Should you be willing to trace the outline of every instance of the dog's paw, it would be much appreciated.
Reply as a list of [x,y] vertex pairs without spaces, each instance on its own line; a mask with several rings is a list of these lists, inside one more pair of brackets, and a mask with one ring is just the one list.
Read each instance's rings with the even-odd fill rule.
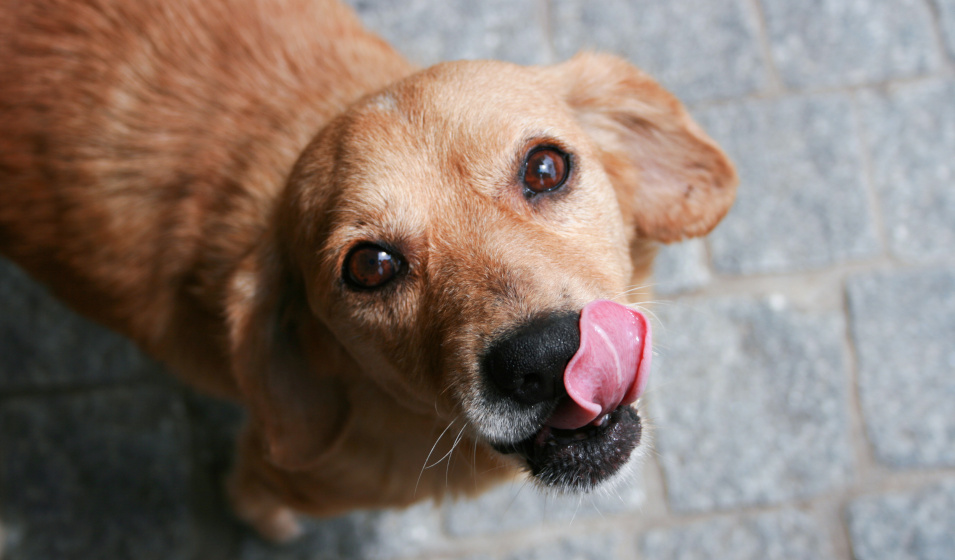
[[234,512],[240,519],[251,527],[264,539],[277,543],[285,543],[293,541],[302,535],[304,531],[303,527],[293,510],[281,504],[270,495],[253,487],[242,487],[233,480],[229,487],[229,494]]
[[289,508],[281,506],[265,507],[262,503],[249,508],[247,503],[242,509],[236,506],[236,513],[240,519],[253,528],[262,538],[275,543],[287,543],[295,540],[303,534],[304,530],[295,513]]
[[296,514],[289,508],[279,507],[266,515],[253,519],[246,520],[263,538],[276,543],[287,543],[296,540],[303,534],[304,530],[301,523],[297,518]]

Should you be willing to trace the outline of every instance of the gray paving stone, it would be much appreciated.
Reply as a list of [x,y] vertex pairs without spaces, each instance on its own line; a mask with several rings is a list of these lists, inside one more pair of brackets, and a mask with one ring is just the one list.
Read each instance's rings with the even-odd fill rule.
[[712,276],[707,263],[707,257],[705,243],[700,239],[696,239],[677,244],[664,246],[655,260],[653,276],[654,281],[653,290],[655,294],[664,295],[672,295],[698,289],[710,283]]
[[87,385],[108,382],[155,379],[161,375],[159,366],[144,356],[126,339],[73,313],[18,268],[7,260],[0,258],[0,393],[15,390]]
[[955,415],[952,408],[955,399],[955,267],[868,274],[851,278],[848,289],[853,338],[857,348],[859,368],[859,392],[869,437],[879,460],[895,466],[955,466]]
[[948,49],[949,57],[955,60],[955,0],[933,0],[939,12],[941,26],[943,31],[944,38]]
[[850,533],[856,560],[950,560],[955,557],[955,480],[948,482],[913,493],[870,496],[855,500],[848,509]]
[[885,93],[868,92],[861,95],[863,122],[872,162],[874,182],[880,199],[891,250],[900,257],[913,260],[955,255],[955,131],[955,81],[932,80],[927,82],[902,86]]
[[841,262],[875,256],[880,248],[864,183],[860,153],[850,101],[842,95],[825,95],[739,103],[701,111],[697,116],[703,125],[728,152],[737,165],[741,179],[737,200],[727,217],[709,237],[714,266],[720,273],[741,274],[794,272],[820,268]]
[[644,490],[635,472],[630,479],[616,489],[577,496],[553,495],[539,491],[529,482],[504,485],[474,499],[449,503],[445,508],[445,529],[451,536],[460,537],[520,531],[547,524],[566,524],[577,520],[611,515],[639,510],[645,500]]
[[387,560],[403,558],[415,558],[443,543],[441,534],[438,509],[430,502],[414,506],[406,510],[363,511],[328,520],[305,520],[307,532],[300,540],[288,545],[273,545],[248,532],[240,545],[239,560]]
[[544,15],[538,0],[486,0],[479,2],[464,0],[412,0],[401,2],[382,0],[347,0],[358,12],[365,25],[382,36],[414,62],[427,65],[445,60],[468,59],[497,59],[523,64],[538,64],[548,62],[550,58],[544,32]]
[[618,534],[608,533],[606,534],[593,534],[567,538],[546,544],[519,550],[504,556],[504,560],[611,560],[624,558],[620,553],[620,546],[623,536]]
[[199,463],[208,465],[214,470],[224,473],[231,465],[235,449],[236,440],[246,419],[245,410],[237,404],[189,391],[186,394],[186,405],[190,416],[193,439],[196,443],[197,458]]
[[598,2],[582,0],[555,0],[551,5],[555,48],[559,57],[566,59],[582,49],[604,50],[624,56],[653,75],[682,99],[687,102],[744,95],[764,88],[769,81],[758,40],[756,19],[744,0],[673,0],[665,2],[646,0],[602,0]]
[[941,62],[932,29],[931,14],[925,2],[918,0],[804,0],[797,2],[786,0],[762,0],[774,60],[784,83],[793,88],[813,88],[865,84],[927,73],[939,67]]
[[642,538],[640,544],[644,558],[655,560],[708,560],[719,558],[738,560],[820,560],[836,558],[825,537],[825,532],[812,518],[801,512],[793,510],[784,510],[780,512],[734,519],[722,518],[705,521],[683,527],[651,531]]
[[669,501],[676,512],[704,511],[758,504],[773,504],[817,495],[847,482],[853,466],[849,448],[847,373],[842,348],[845,328],[840,314],[810,314],[791,309],[784,298],[778,297],[765,302],[738,298],[687,301],[660,309],[661,321],[669,327],[659,335],[657,359],[648,397],[652,399],[650,417],[656,419],[656,442],[667,483]]
[[193,506],[194,523],[199,541],[197,560],[236,560],[234,546],[242,533],[249,530],[247,526],[238,520],[232,510],[226,491],[225,482],[232,471],[235,455],[235,443],[237,435],[245,420],[245,413],[238,405],[186,391],[184,401],[189,419],[193,460],[193,480],[191,502]]
[[156,389],[117,389],[86,395],[11,399],[0,404],[0,513],[6,533],[4,560],[72,559],[171,560],[193,557],[194,538],[190,502],[191,491],[188,431],[181,402],[172,394]]

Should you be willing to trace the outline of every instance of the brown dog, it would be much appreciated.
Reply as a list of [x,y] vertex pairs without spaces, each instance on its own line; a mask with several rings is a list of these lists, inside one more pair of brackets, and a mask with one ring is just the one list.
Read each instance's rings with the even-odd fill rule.
[[[624,469],[641,437],[640,419],[630,404],[640,395],[649,365],[649,330],[641,313],[605,300],[626,300],[629,287],[645,284],[656,244],[705,234],[722,218],[733,200],[736,180],[732,165],[672,96],[641,72],[613,56],[582,55],[554,67],[522,67],[496,62],[454,62],[418,71],[360,25],[351,10],[327,0],[0,0],[0,249],[78,310],[130,337],[199,388],[239,400],[251,410],[230,492],[238,513],[270,538],[290,537],[296,530],[292,509],[322,516],[365,506],[403,505],[428,496],[473,492],[524,467],[545,486],[586,492]],[[424,468],[444,459],[447,468]]]

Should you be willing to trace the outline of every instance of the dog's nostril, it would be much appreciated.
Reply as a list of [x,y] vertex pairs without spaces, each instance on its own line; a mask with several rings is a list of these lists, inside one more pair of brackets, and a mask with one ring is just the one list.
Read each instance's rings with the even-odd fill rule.
[[483,374],[504,396],[529,405],[557,399],[564,395],[563,374],[568,362],[578,350],[580,338],[578,313],[561,313],[533,320],[495,341],[485,354],[482,361]]

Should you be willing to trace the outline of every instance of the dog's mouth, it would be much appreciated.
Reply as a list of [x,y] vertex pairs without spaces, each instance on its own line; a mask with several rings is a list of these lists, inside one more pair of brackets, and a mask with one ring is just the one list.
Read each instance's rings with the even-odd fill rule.
[[532,475],[543,485],[564,491],[587,492],[619,473],[641,442],[642,424],[638,412],[630,406],[621,406],[592,423],[573,429],[556,428],[546,423],[535,433],[526,439],[510,444],[494,444],[494,449],[503,454],[516,454],[525,461]]
[[[639,311],[605,300],[598,300],[585,306],[579,317],[579,337],[574,354],[560,371],[560,382],[552,400],[538,403],[537,420],[514,438],[520,440],[492,444],[497,451],[521,457],[531,472],[543,485],[564,491],[589,491],[621,471],[640,442],[642,433],[642,420],[632,405],[644,391],[648,378],[652,353],[649,320]],[[539,406],[548,402],[550,406],[542,410]]]

